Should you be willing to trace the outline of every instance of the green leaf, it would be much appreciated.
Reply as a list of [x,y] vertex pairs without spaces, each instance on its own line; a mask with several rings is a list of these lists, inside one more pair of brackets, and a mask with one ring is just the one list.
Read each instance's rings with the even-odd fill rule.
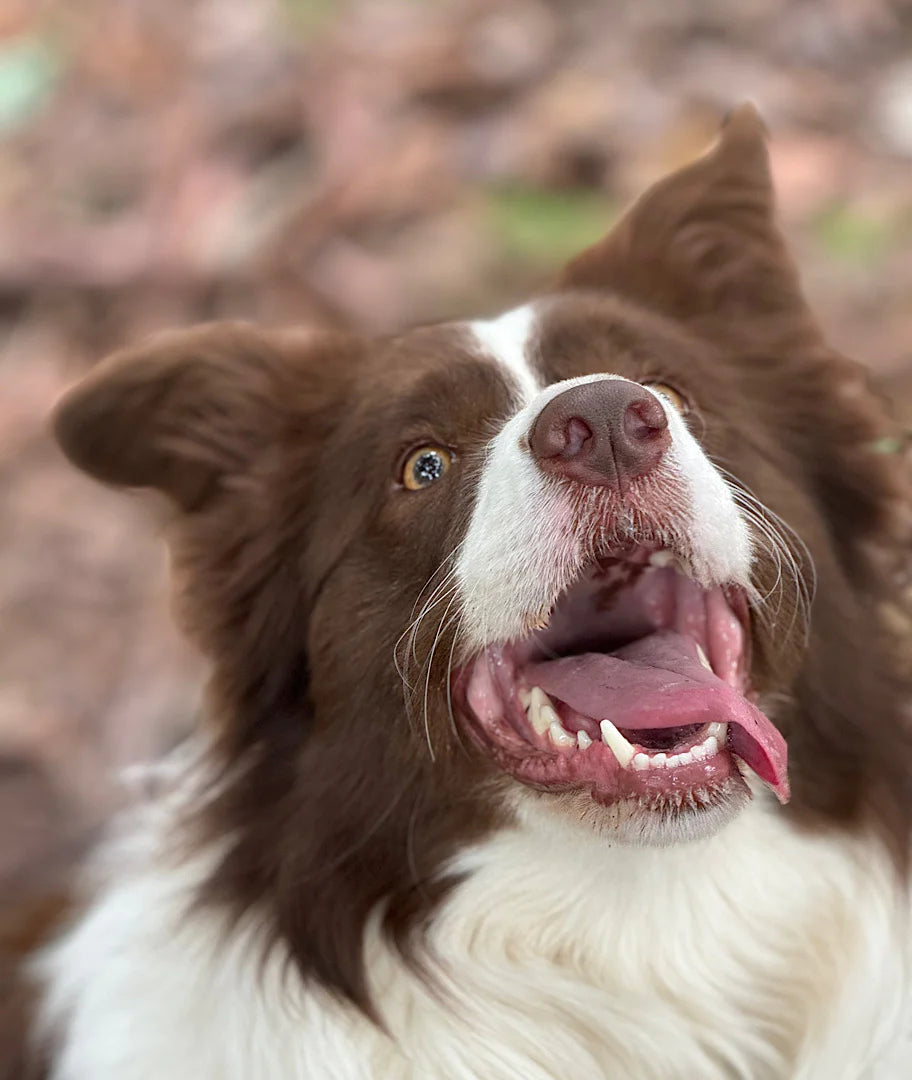
[[305,38],[318,33],[328,24],[332,17],[340,13],[340,8],[344,9],[345,5],[333,0],[281,0],[286,19],[294,32]]
[[896,454],[900,453],[904,450],[905,446],[904,440],[898,437],[887,436],[870,444],[870,448],[873,452],[883,454]]
[[35,36],[23,36],[0,44],[0,130],[8,131],[23,125],[49,98],[59,74],[59,65],[57,57],[46,42]]
[[485,199],[492,229],[507,253],[514,257],[548,264],[564,260],[601,238],[617,218],[617,207],[604,193],[587,190],[554,190],[545,188],[512,185],[489,190]]
[[828,254],[843,261],[865,266],[872,266],[887,254],[895,242],[895,227],[889,220],[870,216],[852,207],[840,204],[831,206],[818,215],[812,224],[815,233]]

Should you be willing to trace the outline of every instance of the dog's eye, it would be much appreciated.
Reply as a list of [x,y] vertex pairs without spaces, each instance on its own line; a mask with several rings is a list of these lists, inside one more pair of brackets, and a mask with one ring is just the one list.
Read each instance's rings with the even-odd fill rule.
[[646,382],[643,385],[660,394],[681,414],[686,414],[689,410],[689,406],[683,395],[673,387],[666,383],[660,382]]
[[452,461],[452,455],[447,449],[437,446],[422,446],[411,453],[404,464],[401,481],[406,488],[413,491],[425,488],[441,478],[450,468]]

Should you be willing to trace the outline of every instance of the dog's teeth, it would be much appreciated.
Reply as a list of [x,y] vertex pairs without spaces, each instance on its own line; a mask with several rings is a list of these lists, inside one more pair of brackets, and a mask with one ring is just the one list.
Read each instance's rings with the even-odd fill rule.
[[533,705],[529,709],[527,715],[534,731],[539,735],[543,735],[547,733],[549,727],[550,721],[542,718],[541,711]]
[[533,686],[529,692],[531,705],[537,708],[544,704],[551,704],[550,698],[539,686]]
[[548,730],[550,739],[554,745],[559,747],[576,746],[576,741],[572,735],[557,721],[552,721],[549,726]]
[[650,760],[648,755],[644,753],[637,753],[634,757],[632,762],[634,770],[641,771],[649,769]]
[[681,762],[681,755],[669,755],[666,759],[665,766],[666,764],[666,768],[670,768],[678,766]]
[[[552,721],[556,720],[558,716],[554,712],[551,700],[540,687],[535,686],[531,688],[529,705],[527,707],[527,716],[535,732],[540,735],[546,734]],[[549,710],[554,715],[547,715],[543,710]]]
[[650,555],[649,560],[650,565],[662,568],[672,565],[676,558],[675,554],[667,549],[654,552]]
[[561,726],[559,716],[551,704],[543,704],[540,708],[539,712],[541,723],[549,729],[554,724]]
[[704,760],[708,755],[705,744],[701,743],[693,748],[690,752],[690,755],[696,760]]
[[532,697],[530,691],[523,688],[520,688],[518,692],[518,697],[523,709],[528,709],[531,703]]
[[654,754],[650,759],[650,763],[651,767],[660,768],[664,768],[666,764],[667,756],[665,753]]
[[708,727],[707,732],[708,736],[715,736],[719,745],[724,745],[727,737],[727,723],[712,722]]
[[600,724],[602,740],[612,751],[621,766],[625,768],[629,765],[635,754],[634,748],[629,742],[608,719],[603,719]]
[[577,733],[577,744],[579,750],[587,750],[592,744],[592,740],[588,734],[584,730],[580,729]]
[[711,736],[702,743],[705,750],[706,759],[714,756],[718,753],[719,747],[717,740],[715,736]]
[[696,647],[698,658],[702,666],[707,670],[712,671],[712,667],[708,658],[703,648],[698,643]]

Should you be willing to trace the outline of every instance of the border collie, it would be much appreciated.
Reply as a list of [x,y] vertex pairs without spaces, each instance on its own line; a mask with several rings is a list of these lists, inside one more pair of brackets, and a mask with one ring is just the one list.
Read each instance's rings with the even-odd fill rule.
[[777,228],[763,122],[748,105],[734,112],[708,154],[650,188],[603,240],[572,261],[549,291],[494,320],[433,325],[381,340],[214,325],[177,333],[104,361],[57,407],[54,430],[69,459],[102,482],[163,492],[173,509],[168,526],[181,625],[212,661],[205,723],[192,743],[149,773],[151,793],[117,822],[85,878],[79,914],[29,965],[39,999],[30,1038],[54,1080],[582,1080],[894,1080],[912,1075],[908,864],[912,762],[899,641],[883,614],[910,541],[900,462],[876,451],[890,423],[859,368],[825,344]]

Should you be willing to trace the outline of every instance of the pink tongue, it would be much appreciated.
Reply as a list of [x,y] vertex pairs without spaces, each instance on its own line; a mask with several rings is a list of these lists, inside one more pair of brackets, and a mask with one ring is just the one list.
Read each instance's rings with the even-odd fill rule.
[[772,722],[740,693],[701,664],[694,640],[674,631],[662,630],[640,639],[610,655],[590,653],[530,665],[525,672],[528,680],[583,715],[596,719],[608,718],[620,729],[655,729],[714,722],[729,723],[729,747],[767,783],[782,802],[788,801],[787,748],[783,738]]

